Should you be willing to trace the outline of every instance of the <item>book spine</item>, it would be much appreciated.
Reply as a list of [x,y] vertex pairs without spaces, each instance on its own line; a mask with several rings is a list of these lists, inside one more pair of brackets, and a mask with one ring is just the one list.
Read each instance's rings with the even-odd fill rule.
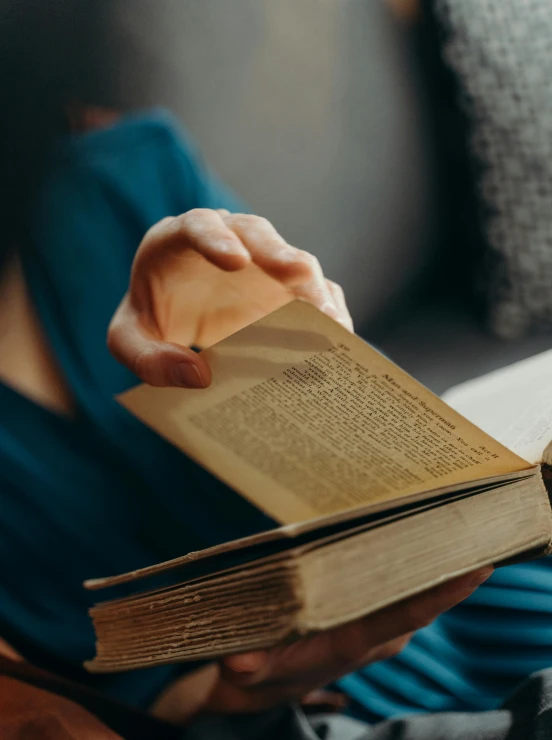
[[[544,461],[540,466],[540,469],[542,481],[548,495],[549,501],[552,507],[552,466]],[[551,527],[550,539],[545,551],[540,555],[536,555],[537,558],[543,555],[547,556],[552,554],[552,529]]]

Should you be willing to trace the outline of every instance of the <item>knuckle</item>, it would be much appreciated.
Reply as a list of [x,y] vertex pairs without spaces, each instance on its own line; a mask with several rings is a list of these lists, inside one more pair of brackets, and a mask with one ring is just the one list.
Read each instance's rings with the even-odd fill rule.
[[176,217],[173,222],[172,227],[178,236],[187,236],[191,227],[197,227],[203,220],[203,215],[199,213],[199,209],[195,209]]
[[344,298],[345,296],[344,291],[341,285],[340,284],[328,279],[327,282],[331,289],[337,293],[340,297]]
[[146,233],[146,238],[157,233],[157,232],[162,231],[168,228],[177,221],[179,217],[166,216],[162,219],[153,225]]
[[297,260],[303,264],[307,267],[313,272],[317,272],[321,270],[320,262],[316,256],[311,253],[304,250],[297,250]]
[[251,224],[254,217],[248,214],[243,214],[235,214],[232,218],[233,223],[238,227],[246,227]]
[[256,217],[255,216],[258,227],[265,229],[269,229],[272,230],[273,228],[272,224],[266,217],[258,216],[260,217]]
[[213,212],[208,209],[199,208],[195,208],[174,218],[172,226],[179,237],[190,238],[190,232],[200,230],[205,227],[206,223],[211,223]]
[[183,222],[199,220],[206,218],[211,216],[213,212],[209,209],[203,208],[194,208],[176,217],[179,221]]
[[189,247],[201,251],[213,241],[223,241],[232,242],[236,239],[225,224],[219,220],[213,219],[215,212],[207,209],[195,209],[177,218],[173,227],[176,238],[176,248],[180,251],[184,247]]
[[234,222],[239,228],[250,229],[261,229],[265,230],[271,226],[270,222],[264,217],[248,214],[239,214],[234,217]]

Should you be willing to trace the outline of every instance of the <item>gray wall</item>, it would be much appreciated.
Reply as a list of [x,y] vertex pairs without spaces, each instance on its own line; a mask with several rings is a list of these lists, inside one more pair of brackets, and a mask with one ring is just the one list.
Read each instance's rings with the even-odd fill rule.
[[119,3],[117,32],[126,60],[120,83],[127,100],[135,104],[161,103],[171,106],[198,140],[210,165],[245,198],[255,211],[270,218],[291,243],[318,254],[328,275],[344,284],[355,319],[361,325],[400,301],[406,288],[432,258],[431,221],[432,198],[428,135],[420,102],[416,65],[403,30],[379,0],[124,0]]

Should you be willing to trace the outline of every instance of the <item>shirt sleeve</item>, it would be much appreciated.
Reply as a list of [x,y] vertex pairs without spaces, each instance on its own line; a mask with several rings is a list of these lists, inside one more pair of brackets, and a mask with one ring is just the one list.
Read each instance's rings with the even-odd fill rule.
[[224,209],[234,213],[249,212],[249,209],[242,199],[208,167],[198,146],[191,134],[182,128],[167,115],[167,124],[164,130],[170,139],[167,153],[171,162],[166,172],[168,183],[172,182],[179,208],[179,212],[185,212],[193,208]]

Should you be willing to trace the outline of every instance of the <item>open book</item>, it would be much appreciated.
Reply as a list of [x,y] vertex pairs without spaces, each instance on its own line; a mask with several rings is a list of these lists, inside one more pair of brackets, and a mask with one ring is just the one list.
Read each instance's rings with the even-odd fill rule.
[[[545,481],[552,456],[547,446],[552,438],[552,390],[544,405],[535,388],[550,389],[551,356],[545,375],[538,359],[513,371],[504,371],[451,394],[449,401],[497,435],[511,450],[451,408],[375,350],[307,303],[295,301],[205,351],[215,379],[207,390],[160,389],[140,385],[119,400],[132,413],[276,520],[282,527],[138,571],[86,583],[91,590],[131,583],[135,591],[128,597],[102,602],[91,610],[97,636],[97,657],[86,665],[90,671],[109,672],[187,660],[205,659],[260,648],[348,622],[478,567],[546,555],[552,538],[552,516]],[[504,434],[510,424],[514,435]]]

